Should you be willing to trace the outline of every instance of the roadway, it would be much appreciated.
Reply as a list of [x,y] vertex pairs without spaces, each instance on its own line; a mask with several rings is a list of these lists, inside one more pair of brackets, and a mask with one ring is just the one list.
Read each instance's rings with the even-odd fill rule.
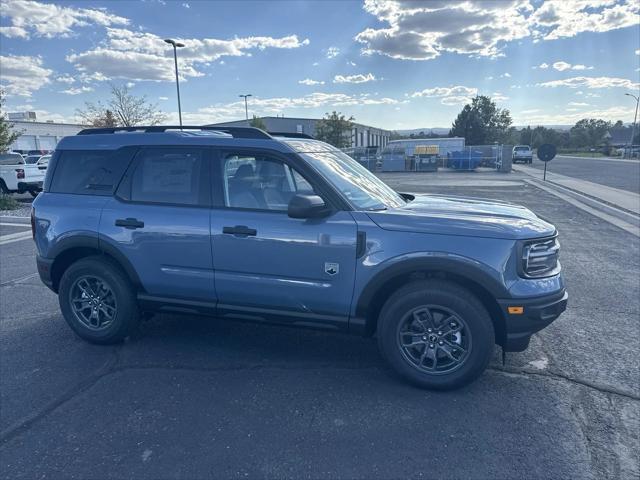
[[[640,161],[634,160],[611,159],[564,156],[559,155],[549,163],[547,167],[549,171],[568,176],[640,194]],[[532,167],[540,169],[544,169],[544,163],[534,156]]]

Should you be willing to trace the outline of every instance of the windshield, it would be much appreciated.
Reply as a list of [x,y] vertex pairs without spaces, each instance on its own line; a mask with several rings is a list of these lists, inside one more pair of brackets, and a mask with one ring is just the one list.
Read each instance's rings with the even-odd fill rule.
[[40,158],[40,156],[38,155],[33,155],[31,156],[27,156],[25,159],[25,163],[28,164],[35,164]]
[[300,153],[317,171],[340,191],[346,197],[353,207],[359,210],[381,210],[398,207],[407,204],[405,200],[397,193],[372,173],[343,152],[334,150],[319,152]]
[[519,151],[528,151],[530,148],[527,146],[519,146],[514,148],[516,149],[514,150]]

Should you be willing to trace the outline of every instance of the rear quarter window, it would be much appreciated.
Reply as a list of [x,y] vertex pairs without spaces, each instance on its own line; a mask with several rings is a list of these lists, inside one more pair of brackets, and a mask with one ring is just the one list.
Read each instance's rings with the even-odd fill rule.
[[131,159],[132,153],[130,149],[124,149],[115,151],[62,151],[57,161],[49,191],[55,193],[63,193],[93,195],[112,195]]

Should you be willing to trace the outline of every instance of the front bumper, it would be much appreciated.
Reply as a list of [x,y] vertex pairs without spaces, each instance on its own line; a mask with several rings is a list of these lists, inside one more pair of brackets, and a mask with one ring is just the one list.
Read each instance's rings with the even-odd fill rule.
[[41,257],[36,255],[36,261],[38,273],[41,280],[46,286],[55,292],[54,285],[51,276],[51,269],[53,264],[53,260],[51,259]]
[[[503,347],[505,351],[519,352],[527,348],[532,334],[546,327],[556,319],[567,309],[568,293],[564,289],[554,294],[528,299],[518,299],[498,300],[506,322],[506,329]],[[522,307],[522,313],[509,313],[509,307]]]
[[38,191],[42,190],[43,186],[43,182],[42,181],[38,181],[36,182],[18,182],[17,187],[17,188],[19,192],[23,192],[33,190],[38,190]]

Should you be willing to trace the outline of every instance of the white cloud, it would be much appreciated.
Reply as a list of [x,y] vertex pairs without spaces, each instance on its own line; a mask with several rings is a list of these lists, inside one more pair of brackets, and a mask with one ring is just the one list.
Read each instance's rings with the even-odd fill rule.
[[640,4],[637,0],[574,0],[570,1],[552,0],[543,1],[515,0],[432,0],[427,1],[405,0],[365,0],[364,9],[385,24],[379,28],[367,28],[356,35],[354,39],[363,45],[362,53],[366,55],[379,54],[398,59],[411,60],[430,60],[445,52],[452,52],[465,55],[494,57],[502,56],[505,44],[527,37],[533,37],[534,42],[574,36],[582,32],[601,32],[638,25]]
[[133,82],[127,82],[126,85],[127,88],[133,88],[136,84]]
[[68,89],[61,92],[62,93],[70,95],[78,95],[84,93],[90,92],[94,90],[92,87],[84,86],[80,86],[82,87],[72,87]]
[[13,26],[4,26],[0,28],[0,34],[10,38],[28,38],[29,34],[27,30],[21,27]]
[[158,99],[162,101],[166,101],[170,99],[169,98],[165,96],[159,96]]
[[591,105],[589,103],[581,102],[570,102],[569,101],[568,106],[579,107],[583,107]]
[[367,74],[361,74],[342,76],[344,75],[335,75],[332,83],[364,83],[378,80],[371,72]]
[[636,89],[640,88],[640,83],[635,83],[627,79],[612,77],[582,77],[573,77],[565,79],[549,81],[536,84],[536,86],[547,87],[558,87],[581,88],[597,89],[606,88],[617,88]]
[[189,3],[185,2],[186,3],[182,3],[182,6],[187,9],[190,9],[191,8]]
[[550,113],[545,109],[545,113],[531,112],[530,113],[522,112],[518,115],[514,115],[514,123],[518,124],[541,125],[571,125],[583,118],[599,118],[610,121],[616,121],[621,119],[624,121],[632,121],[635,108],[619,106],[616,106],[605,109],[601,109],[586,111],[582,109],[576,109],[576,111],[571,113],[565,113],[570,109],[566,109],[561,113]]
[[11,27],[2,27],[1,33],[6,36],[13,37],[29,38],[31,35],[49,38],[59,36],[70,36],[76,27],[84,27],[94,25],[106,26],[115,25],[129,25],[129,19],[111,14],[105,10],[99,9],[77,8],[62,6],[30,0],[3,0],[2,7],[2,17],[8,18],[11,23]]
[[[326,93],[317,92],[299,97],[276,97],[268,98],[252,97],[249,106],[250,111],[262,116],[280,114],[286,111],[311,109],[316,108],[331,108],[384,105],[397,105],[407,102],[387,97],[375,98],[368,94],[352,95],[340,93]],[[195,112],[188,112],[183,114],[184,120],[196,124],[205,124],[244,118],[244,100],[231,103],[213,105],[199,109]]]
[[7,55],[9,56],[0,56],[0,85],[6,91],[8,95],[14,95],[30,97],[32,93],[50,82],[50,77],[53,73],[53,71],[42,66],[43,62],[41,57]]
[[537,68],[542,69],[547,69],[549,68],[549,64],[545,63],[543,63],[537,66],[531,67],[535,69]]
[[56,79],[56,81],[62,83],[71,84],[75,82],[76,80],[72,77],[70,75],[64,74],[65,75],[58,76]]
[[552,67],[557,71],[574,70],[591,70],[595,67],[591,66],[586,66],[582,64],[577,64],[573,65],[567,62],[563,61],[560,61],[553,63]]
[[380,54],[399,59],[412,60],[427,60],[437,57],[443,52],[495,57],[501,54],[502,44],[530,35],[529,27],[524,14],[530,7],[526,0],[505,0],[498,2],[492,1],[436,0],[425,2],[374,0],[365,0],[364,9],[380,21],[389,24],[384,28],[368,28],[356,35],[355,39],[364,45],[363,54]]
[[511,74],[507,72],[503,73],[505,74],[500,75],[501,78],[511,78]]
[[635,50],[635,54],[638,55],[640,55],[640,49],[636,49],[638,50]]
[[[138,32],[120,28],[107,28],[107,41],[93,49],[67,56],[67,60],[85,75],[91,76],[90,80],[102,80],[117,78],[138,81],[146,80],[155,81],[174,81],[173,52],[172,47],[164,42],[162,38],[152,33]],[[251,55],[251,50],[263,50],[268,48],[285,49],[297,48],[310,44],[308,39],[300,41],[295,34],[281,38],[265,37],[248,37],[223,40],[210,38],[202,39],[177,39],[187,46],[179,51],[179,68],[181,79],[203,76],[197,69],[198,64],[206,65],[225,56],[244,56]]]
[[603,32],[633,26],[637,26],[639,21],[640,5],[636,0],[576,0],[572,1],[546,1],[530,16],[530,20],[537,28],[536,37],[550,40],[567,37],[572,37],[583,32]]
[[334,58],[340,54],[340,49],[337,47],[330,47],[326,52],[326,58],[330,59],[333,58]]
[[308,86],[318,85],[322,85],[326,82],[322,81],[319,81],[308,78],[298,81],[299,84],[307,85]]
[[499,92],[495,92],[490,95],[491,99],[496,102],[505,102],[510,99],[509,98],[509,97]]
[[462,105],[468,103],[478,92],[476,88],[463,86],[454,86],[450,87],[437,87],[429,88],[409,94],[413,98],[417,98],[421,97],[430,98],[441,98],[441,103],[444,105]]

